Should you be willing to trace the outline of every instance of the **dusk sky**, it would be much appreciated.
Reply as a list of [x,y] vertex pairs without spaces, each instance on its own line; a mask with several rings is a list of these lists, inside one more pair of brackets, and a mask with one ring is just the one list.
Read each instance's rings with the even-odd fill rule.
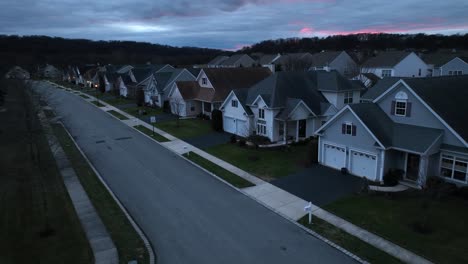
[[113,0],[109,1],[89,0],[74,1],[68,0],[1,0],[0,5],[0,34],[35,35],[45,35],[72,38],[84,38],[96,40],[131,40],[180,46],[194,46],[227,49],[232,50],[267,39],[294,37],[322,36],[363,32],[411,33],[419,32],[449,34],[468,32],[468,0],[441,0],[437,1],[417,0],[367,0],[229,0],[225,1],[209,0]]

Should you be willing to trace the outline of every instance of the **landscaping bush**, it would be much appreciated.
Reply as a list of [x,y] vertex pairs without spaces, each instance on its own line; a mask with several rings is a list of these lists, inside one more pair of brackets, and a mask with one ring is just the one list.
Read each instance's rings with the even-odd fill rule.
[[429,190],[435,190],[439,189],[441,185],[442,185],[444,181],[440,177],[432,176],[430,177],[428,177],[426,181],[426,185],[425,188]]
[[464,186],[459,188],[458,189],[456,193],[457,196],[463,199],[468,200],[468,186]]
[[242,139],[238,141],[238,145],[241,147],[245,147],[246,145],[246,141],[243,139]]
[[141,107],[142,106],[144,105],[144,93],[143,89],[138,89],[137,91],[136,98],[136,102],[137,106]]
[[404,172],[402,170],[396,169],[391,169],[384,175],[383,179],[385,187],[386,186],[396,186],[398,183],[400,179],[401,181]]
[[163,102],[163,112],[168,113],[170,113],[171,112],[170,107],[169,100],[168,102],[167,100]]
[[212,111],[212,118],[211,122],[212,128],[213,130],[219,132],[223,131],[223,120],[222,113],[221,111],[216,109]]
[[457,193],[458,189],[455,183],[443,182],[437,191],[437,198],[441,199],[450,196],[454,195]]
[[258,135],[252,135],[247,138],[248,142],[249,141],[256,145],[263,145],[270,144],[271,142],[269,138],[264,136]]
[[235,144],[237,141],[237,139],[236,135],[231,135],[230,139],[230,143]]
[[315,164],[318,163],[318,139],[316,138],[314,138],[310,140],[307,147],[307,165]]

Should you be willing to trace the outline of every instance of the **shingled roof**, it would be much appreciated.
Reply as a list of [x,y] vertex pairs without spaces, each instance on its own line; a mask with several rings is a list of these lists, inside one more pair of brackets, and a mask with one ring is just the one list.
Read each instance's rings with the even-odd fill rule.
[[363,64],[363,67],[367,68],[371,68],[386,67],[392,68],[409,55],[411,54],[411,52],[403,51],[385,51],[377,54],[376,56],[369,59]]
[[322,67],[327,66],[337,58],[343,51],[323,51],[325,52],[321,52],[313,54],[312,55],[312,67]]
[[[424,54],[422,58],[427,64],[431,64],[437,67],[443,66],[445,64],[458,57],[459,58],[463,60],[463,58],[457,54],[449,53],[434,53],[430,54]],[[464,62],[468,64],[468,60]]]

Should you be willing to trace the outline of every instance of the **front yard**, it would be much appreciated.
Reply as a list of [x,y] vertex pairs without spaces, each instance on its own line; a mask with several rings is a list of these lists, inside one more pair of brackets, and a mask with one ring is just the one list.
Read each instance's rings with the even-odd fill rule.
[[210,133],[212,130],[211,126],[211,122],[207,120],[195,119],[185,119],[181,120],[174,120],[157,123],[154,125],[158,128],[165,131],[170,134],[178,138],[183,139],[192,138]]
[[[468,263],[468,229],[466,225],[468,218],[468,201],[452,196],[439,200],[429,200],[419,191],[408,191],[392,195],[375,194],[371,195],[355,195],[332,203],[323,208],[351,222],[391,241],[432,261],[440,263]],[[417,228],[424,222],[426,229]]]
[[288,150],[282,150],[252,149],[245,147],[241,147],[236,144],[231,144],[227,143],[206,149],[207,152],[224,160],[238,167],[267,181],[288,175],[296,172],[301,169],[306,158],[307,146],[305,145],[290,146]]
[[163,112],[161,108],[155,108],[144,106],[140,106],[142,107],[134,106],[136,107],[132,107],[123,109],[122,110],[138,118],[142,116],[139,113],[140,110],[145,113],[146,113],[145,116],[150,116],[157,115],[163,113]]

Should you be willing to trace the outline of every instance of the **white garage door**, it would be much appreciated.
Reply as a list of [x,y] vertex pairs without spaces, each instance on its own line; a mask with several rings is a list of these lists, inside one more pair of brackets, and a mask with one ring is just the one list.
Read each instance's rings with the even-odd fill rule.
[[235,134],[236,132],[236,123],[234,118],[224,116],[223,123],[223,127],[224,131],[230,133]]
[[350,166],[350,172],[355,175],[358,176],[365,177],[369,179],[374,180],[376,179],[376,175],[377,161],[376,155],[371,155],[355,151],[351,151]]
[[346,152],[345,148],[339,147],[332,145],[324,144],[324,163],[325,165],[336,169],[340,169],[344,167],[345,167],[346,153]]

